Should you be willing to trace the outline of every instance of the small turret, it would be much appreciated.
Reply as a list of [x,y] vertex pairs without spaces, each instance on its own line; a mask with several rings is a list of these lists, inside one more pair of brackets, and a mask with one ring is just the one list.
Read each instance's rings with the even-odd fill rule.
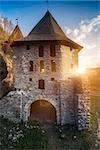
[[23,35],[20,29],[18,23],[16,26],[9,37],[8,41],[11,43],[16,40],[18,40],[24,37],[23,36]]

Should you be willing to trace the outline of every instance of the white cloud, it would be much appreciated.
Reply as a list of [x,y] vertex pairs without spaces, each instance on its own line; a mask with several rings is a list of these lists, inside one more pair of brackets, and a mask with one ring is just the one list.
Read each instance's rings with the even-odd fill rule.
[[[66,35],[70,37],[72,39],[80,44],[84,47],[82,51],[80,53],[80,65],[88,66],[89,67],[99,64],[100,64],[100,58],[99,60],[100,54],[100,41],[99,43],[100,39],[100,15],[97,16],[87,21],[83,20],[80,22],[78,28],[75,28],[73,31],[71,28],[65,27],[66,33]],[[91,61],[92,55],[96,60]],[[90,61],[88,62],[84,61],[87,59]],[[81,63],[82,61],[82,64]],[[96,64],[93,64],[94,63]]]
[[86,45],[87,49],[91,49],[89,50],[96,48],[96,45],[95,44],[87,45],[89,44]]
[[65,28],[66,32],[66,35],[71,33],[72,32],[71,29],[66,26]]
[[78,36],[79,32],[78,28],[77,30],[76,28],[73,32],[74,36]]

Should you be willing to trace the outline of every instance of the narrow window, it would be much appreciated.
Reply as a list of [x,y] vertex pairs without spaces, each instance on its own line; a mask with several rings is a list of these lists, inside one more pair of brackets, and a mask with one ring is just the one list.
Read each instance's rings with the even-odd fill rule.
[[33,71],[33,61],[30,61],[29,63],[30,67],[29,65],[29,71]]
[[43,46],[39,46],[39,57],[43,57],[44,55],[44,51]]
[[56,78],[51,78],[51,81],[54,81],[55,79]]
[[42,60],[40,60],[40,72],[44,72],[44,61]]
[[45,85],[44,80],[40,79],[42,80],[39,80],[38,84],[38,88],[41,89],[45,89]]
[[50,45],[50,55],[51,57],[55,57],[56,56],[55,45]]
[[29,78],[29,81],[32,82],[32,78]]
[[28,44],[26,47],[27,50],[30,50],[30,46]]
[[56,65],[55,60],[51,60],[51,68],[52,72],[56,72]]
[[70,49],[71,52],[73,50],[71,46]]

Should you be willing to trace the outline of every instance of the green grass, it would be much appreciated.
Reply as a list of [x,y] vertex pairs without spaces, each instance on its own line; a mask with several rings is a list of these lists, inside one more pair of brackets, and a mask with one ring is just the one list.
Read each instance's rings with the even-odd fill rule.
[[76,127],[71,125],[66,125],[64,126],[56,126],[57,130],[58,130],[58,134],[60,141],[62,149],[63,150],[92,150],[95,146],[95,140],[96,138],[95,133],[94,135],[92,131],[78,131]]
[[[46,135],[46,132],[40,127],[39,123],[35,122],[29,123],[16,123],[16,124],[3,118],[0,118],[0,150],[11,150],[9,149],[16,150],[50,150],[49,148],[48,139]],[[78,131],[76,127],[71,125],[59,126],[61,125],[55,125],[54,128],[56,128],[57,134],[57,144],[58,142],[61,146],[61,150],[93,150],[90,148],[93,148],[95,144],[95,136],[93,132],[89,131]]]
[[95,114],[97,113],[99,118],[100,118],[100,96],[91,96],[91,112]]
[[98,117],[100,120],[100,96],[91,96],[91,127],[94,132],[96,132],[98,127],[97,120]]
[[48,141],[45,131],[41,129],[40,125],[37,123],[18,123],[16,124],[3,118],[0,118],[0,149],[3,150],[10,150],[8,149],[17,150],[46,150],[50,149],[48,147]]
[[[100,119],[100,96],[91,96],[91,124],[92,132],[96,133],[98,128],[98,119]],[[100,150],[100,142],[99,140],[98,146],[98,150]]]

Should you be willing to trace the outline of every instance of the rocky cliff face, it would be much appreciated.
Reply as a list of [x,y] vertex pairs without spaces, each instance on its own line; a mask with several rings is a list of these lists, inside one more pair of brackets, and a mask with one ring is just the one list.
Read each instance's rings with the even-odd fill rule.
[[0,99],[4,94],[5,96],[6,91],[7,93],[6,86],[4,80],[7,76],[8,71],[7,73],[7,67],[5,62],[2,56],[0,54]]
[[7,67],[5,62],[2,56],[0,54],[0,81],[1,81],[6,78],[7,74]]
[[8,71],[9,73],[9,68],[10,68],[9,66],[11,58],[10,59],[11,55],[11,52],[8,48],[9,46],[7,42],[5,41],[8,41],[9,35],[10,33],[11,35],[11,32],[14,26],[13,25],[7,18],[0,17],[0,98],[5,95],[5,94],[8,90],[7,80],[8,80],[9,75]]

